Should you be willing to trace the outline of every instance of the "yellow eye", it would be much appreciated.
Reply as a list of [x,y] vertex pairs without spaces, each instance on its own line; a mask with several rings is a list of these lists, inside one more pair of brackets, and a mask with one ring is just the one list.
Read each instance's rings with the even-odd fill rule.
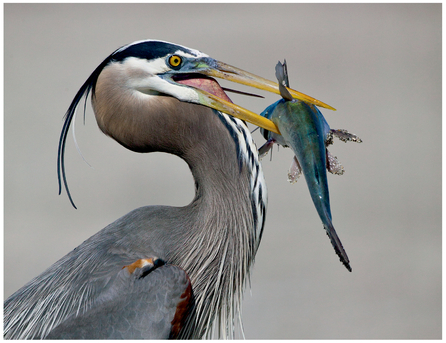
[[176,55],[172,55],[169,59],[169,64],[173,67],[177,67],[181,64],[182,60],[182,58],[180,56]]

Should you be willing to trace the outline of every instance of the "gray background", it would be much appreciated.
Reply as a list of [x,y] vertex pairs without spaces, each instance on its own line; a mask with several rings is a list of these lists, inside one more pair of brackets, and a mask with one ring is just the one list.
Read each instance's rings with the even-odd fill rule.
[[[193,198],[193,181],[186,164],[177,157],[163,154],[137,154],[128,151],[99,132],[90,108],[87,113],[85,127],[79,115],[76,127],[77,140],[90,168],[77,153],[71,134],[68,140],[66,163],[69,184],[78,210],[72,208],[65,194],[58,195],[56,168],[57,145],[63,116],[75,93],[97,65],[116,48],[136,40],[154,38],[170,41],[203,51],[215,58],[273,80],[276,60],[287,58],[291,86],[336,107],[337,111],[322,111],[332,128],[346,128],[364,139],[362,144],[336,142],[331,149],[347,170],[343,176],[328,175],[334,224],[351,260],[353,273],[348,273],[335,255],[314,208],[304,180],[292,186],[285,180],[293,152],[283,149],[262,161],[269,191],[269,207],[265,231],[252,276],[251,291],[246,291],[243,313],[246,338],[441,338],[441,4],[217,4],[70,5],[6,4],[5,9],[5,117],[5,167],[4,294],[9,295],[98,230],[134,208],[153,204],[186,205]],[[259,99],[230,95],[235,102],[258,113],[277,99],[275,95],[264,94],[267,98]],[[259,146],[264,141],[256,131],[255,138]]]

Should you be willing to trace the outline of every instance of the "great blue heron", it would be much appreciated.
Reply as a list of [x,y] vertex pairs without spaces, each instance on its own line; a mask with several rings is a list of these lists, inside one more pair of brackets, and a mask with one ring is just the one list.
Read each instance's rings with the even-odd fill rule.
[[[70,199],[64,168],[64,151],[67,134],[76,109],[83,97],[87,98],[90,92],[94,111],[100,129],[128,149],[138,152],[160,151],[177,155],[188,163],[195,181],[195,198],[186,207],[151,206],[139,208],[125,215],[91,237],[8,298],[4,306],[4,338],[199,338],[211,334],[214,321],[221,337],[233,337],[235,316],[240,310],[243,290],[261,239],[267,203],[265,183],[256,148],[244,120],[278,133],[277,127],[268,120],[233,104],[213,77],[218,77],[280,94],[277,84],[215,60],[196,50],[161,41],[145,40],[126,45],[115,51],[98,66],[77,93],[67,112],[59,144],[58,162],[59,184],[63,183]],[[301,93],[290,90],[294,97],[322,106],[326,105]]]

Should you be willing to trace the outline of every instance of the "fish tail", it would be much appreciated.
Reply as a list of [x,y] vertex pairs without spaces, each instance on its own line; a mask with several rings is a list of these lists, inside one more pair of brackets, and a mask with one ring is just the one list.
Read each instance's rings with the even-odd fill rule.
[[352,270],[349,259],[337,234],[331,222],[332,221],[329,221],[328,225],[324,224],[324,229],[325,229],[334,249],[340,260],[349,271],[351,272]]

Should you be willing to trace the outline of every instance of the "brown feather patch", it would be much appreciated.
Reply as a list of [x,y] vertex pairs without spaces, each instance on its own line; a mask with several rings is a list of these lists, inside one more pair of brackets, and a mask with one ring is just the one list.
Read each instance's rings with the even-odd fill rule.
[[130,274],[133,274],[136,269],[138,268],[142,269],[141,268],[149,264],[153,266],[154,265],[154,261],[152,258],[148,258],[146,259],[140,259],[131,264],[127,266],[125,266],[121,269],[127,268]]

